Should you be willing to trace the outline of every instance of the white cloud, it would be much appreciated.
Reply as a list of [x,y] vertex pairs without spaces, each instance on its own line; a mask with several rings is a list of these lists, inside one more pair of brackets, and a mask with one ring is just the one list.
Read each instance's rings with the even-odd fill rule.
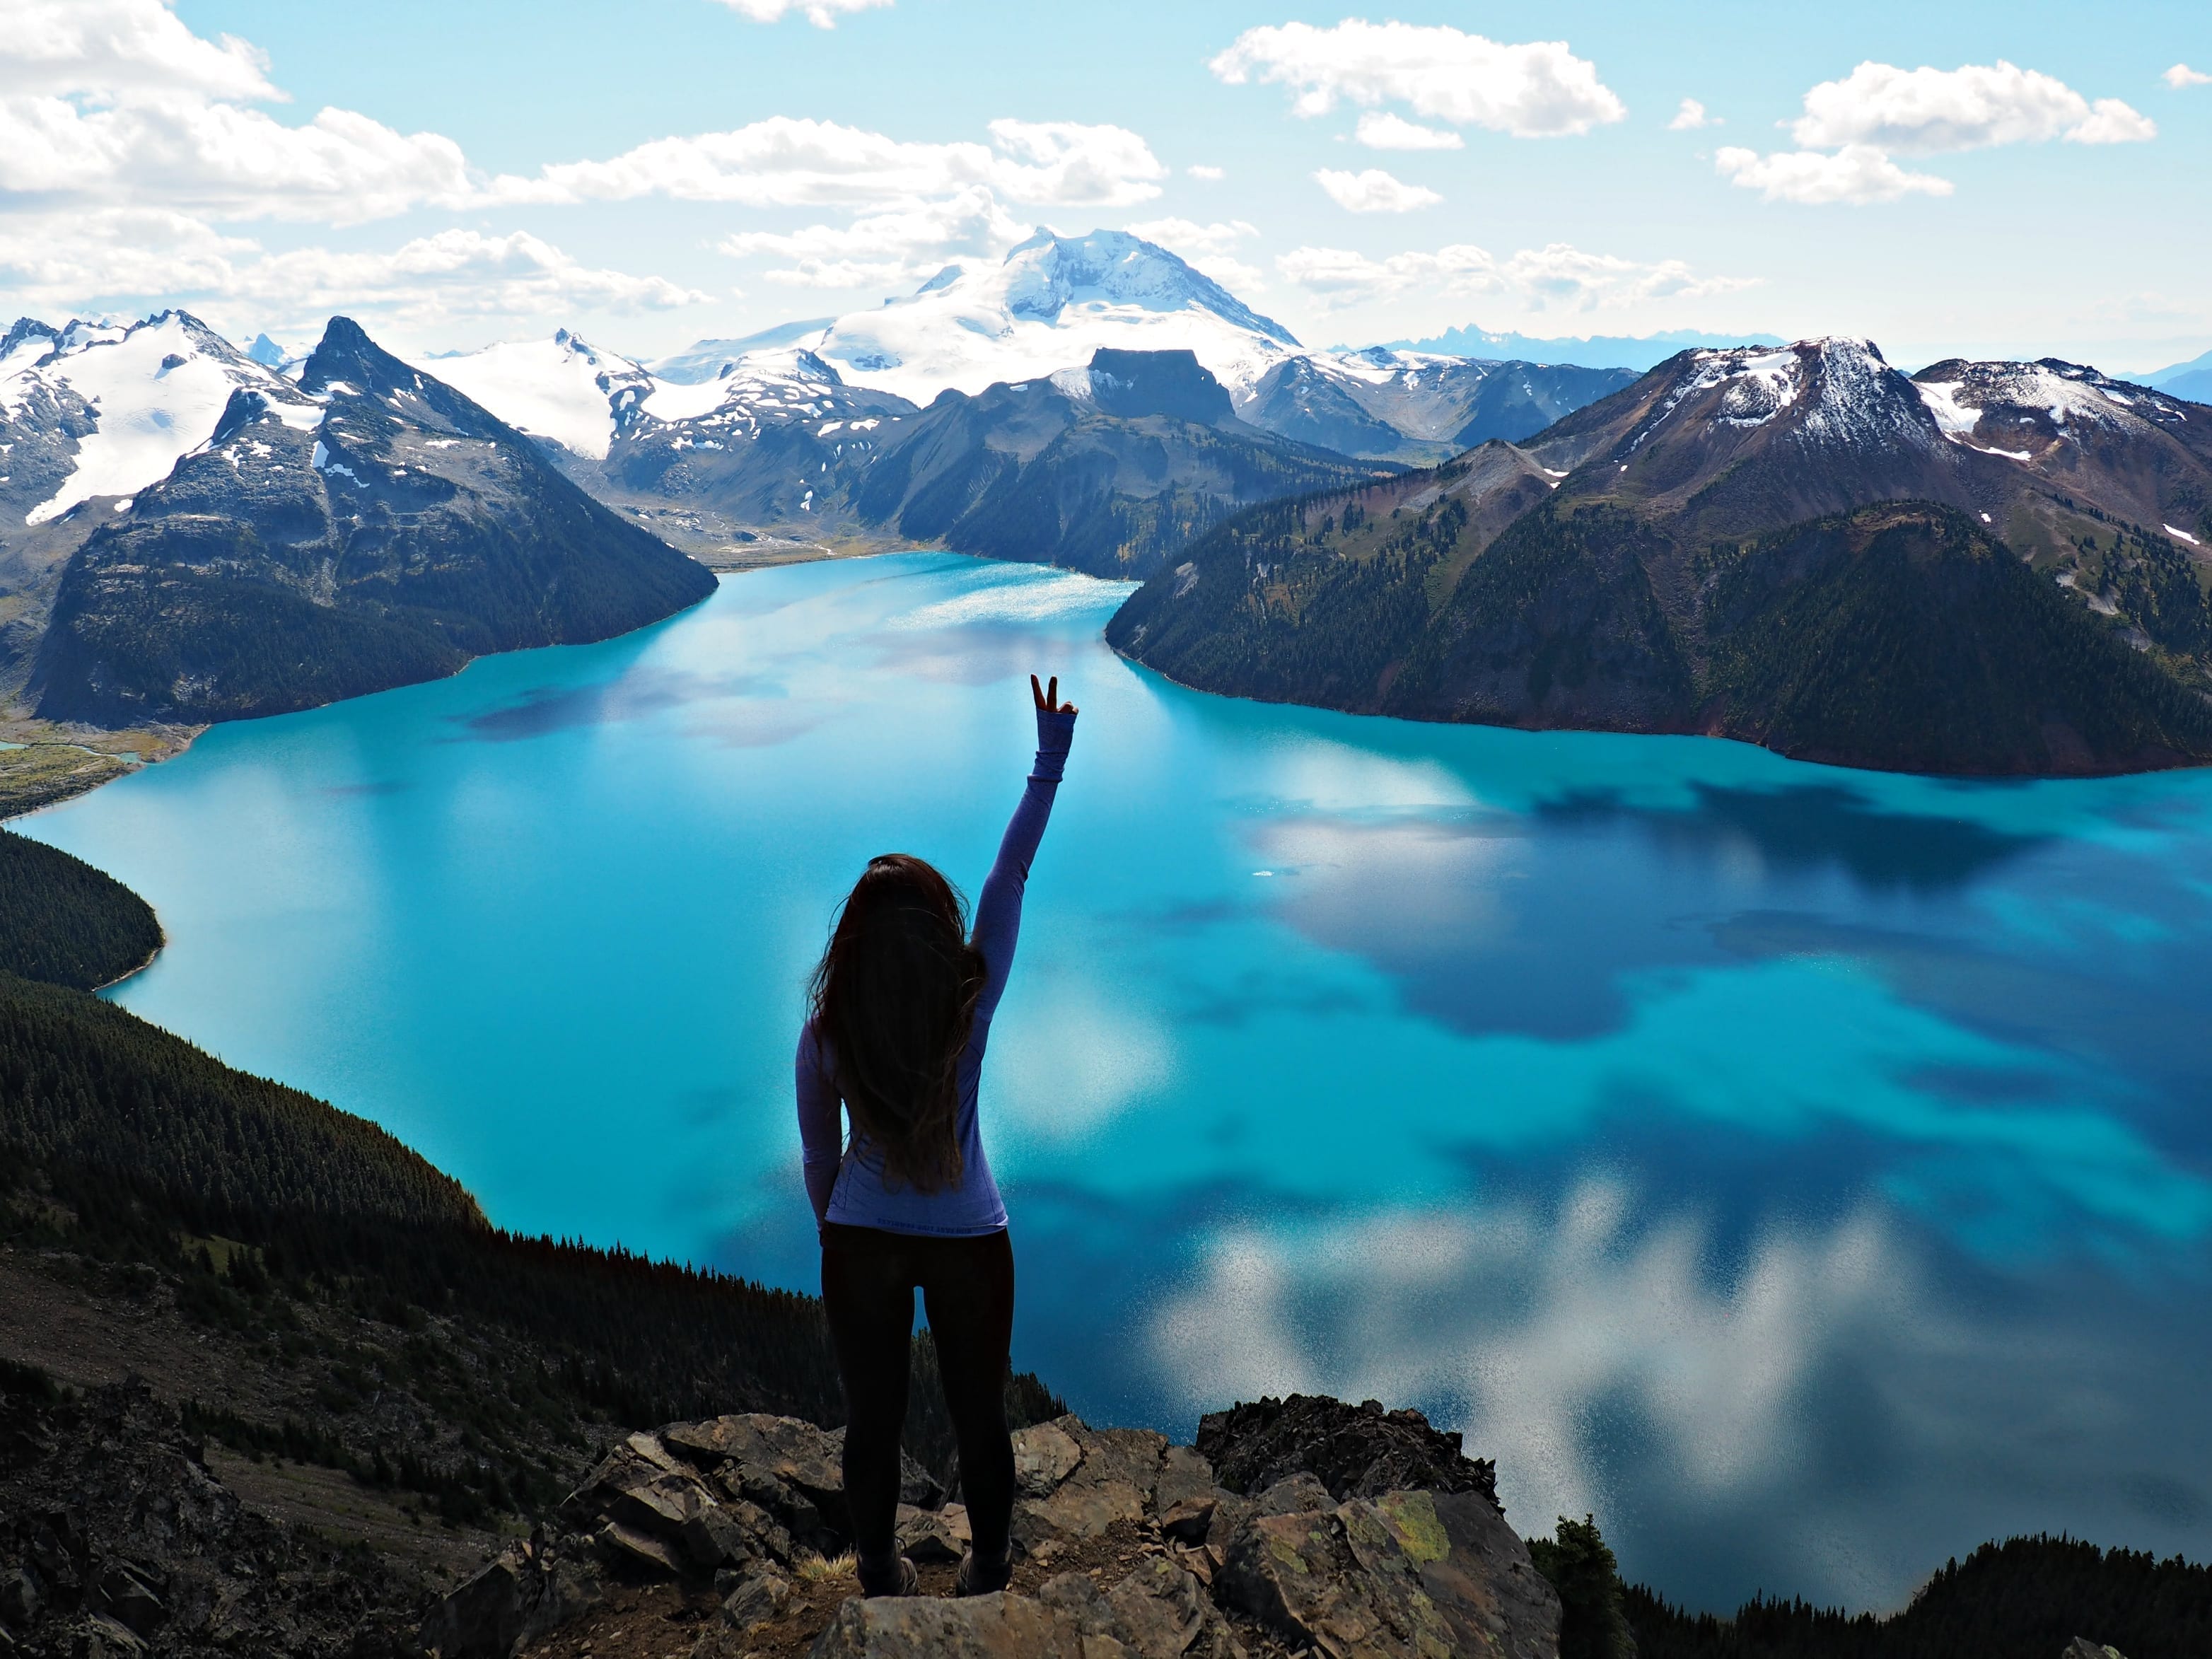
[[1235,249],[1245,239],[1258,235],[1257,228],[1244,220],[1200,223],[1185,218],[1171,217],[1127,225],[1126,230],[1181,255],[1196,269],[1242,295],[1265,287],[1265,276],[1258,269],[1234,257]]
[[1791,1475],[1815,1409],[1804,1390],[1843,1356],[1872,1342],[1895,1358],[1956,1338],[1928,1304],[1915,1263],[1872,1212],[1849,1215],[1828,1228],[1769,1226],[1748,1243],[1741,1267],[1724,1276],[1712,1272],[1713,1229],[1688,1215],[1638,1224],[1630,1194],[1617,1182],[1591,1178],[1564,1195],[1556,1211],[1412,1212],[1349,1218],[1312,1230],[1238,1228],[1215,1237],[1185,1287],[1159,1308],[1150,1336],[1160,1374],[1192,1388],[1191,1404],[1301,1391],[1398,1401],[1440,1396],[1465,1400],[1471,1449],[1497,1455],[1502,1497],[1525,1517],[1607,1510],[1606,1457],[1595,1425],[1607,1405],[1635,1401],[1668,1479],[1695,1499],[1735,1501]]
[[834,28],[836,16],[892,4],[894,0],[720,0],[725,4],[752,21],[772,24],[793,11],[799,12],[817,28]]
[[1702,102],[1692,98],[1684,97],[1676,114],[1668,124],[1671,131],[1692,131],[1725,124],[1720,118],[1710,116]]
[[1944,198],[1954,192],[1952,182],[1934,175],[1906,171],[1875,147],[1853,143],[1832,155],[1814,151],[1781,152],[1762,156],[1746,148],[1725,147],[1714,156],[1717,171],[1738,186],[1762,191],[1765,200],[1817,205],[1838,204],[1864,204],[1889,202],[1913,193]]
[[223,234],[192,216],[166,210],[116,209],[7,217],[0,222],[0,283],[19,301],[37,309],[74,310],[104,299],[250,304],[269,325],[312,332],[335,310],[428,324],[458,316],[558,316],[584,307],[623,313],[664,309],[708,301],[709,295],[665,280],[591,267],[536,236],[449,229],[384,252],[338,252],[314,246],[270,254],[249,238]]
[[721,252],[738,258],[767,253],[793,262],[764,273],[768,280],[793,286],[833,289],[896,286],[931,275],[951,256],[997,257],[1029,234],[1029,227],[1011,216],[987,188],[975,185],[953,198],[860,216],[846,226],[819,224],[788,233],[746,232],[732,234],[716,245]]
[[6,29],[0,32],[0,83],[11,99],[77,94],[110,100],[136,94],[189,92],[209,97],[258,100],[281,96],[266,78],[266,57],[249,44],[229,34],[212,42],[195,35],[161,0],[10,0]]
[[240,100],[280,100],[259,52],[230,35],[212,42],[196,35],[160,0],[17,0],[0,48],[0,192],[98,208],[204,210],[228,218],[283,217],[349,223],[388,216],[424,203],[459,205],[471,189],[459,146],[436,133],[403,134],[358,112],[326,107],[304,125],[286,125]]
[[1355,136],[1359,143],[1371,149],[1395,150],[1462,149],[1464,142],[1458,133],[1408,121],[1392,112],[1364,112],[1357,124]]
[[667,137],[649,142],[611,159],[547,165],[536,178],[502,176],[492,188],[500,199],[526,202],[628,199],[655,195],[758,207],[812,205],[887,206],[987,185],[1010,201],[1064,206],[1127,206],[1155,198],[1166,170],[1140,137],[1118,126],[997,120],[989,125],[992,143],[908,143],[866,130],[808,118],[774,117],[729,131]]
[[2116,98],[2091,101],[2055,77],[2001,60],[1992,66],[1966,65],[1949,72],[1926,67],[1908,70],[1875,62],[1862,63],[1844,79],[1818,84],[1804,95],[1805,113],[1791,129],[1797,143],[1811,149],[1860,145],[1887,152],[1931,154],[2061,138],[2086,144],[2142,141],[2155,137],[2155,125]]
[[1324,168],[1313,175],[1326,193],[1340,207],[1356,213],[1401,213],[1436,205],[1444,198],[1427,187],[1406,184],[1382,169],[1372,168],[1356,173]]
[[1325,114],[1342,100],[1368,107],[1402,101],[1418,115],[1529,137],[1579,134],[1626,115],[1621,100],[1599,81],[1595,66],[1559,41],[1507,45],[1449,27],[1349,20],[1327,28],[1297,22],[1248,29],[1208,65],[1224,83],[1273,82],[1294,90],[1293,112],[1304,118]]
[[2162,78],[2167,86],[2178,90],[2194,86],[2212,84],[2212,75],[2193,70],[2185,63],[2177,63],[2163,72]]
[[1194,179],[1205,181],[1218,181],[1225,177],[1224,170],[1219,167],[1203,164],[1192,164],[1185,169],[1188,175]]
[[1450,245],[1432,252],[1410,251],[1377,259],[1348,250],[1305,246],[1277,257],[1279,272],[1330,308],[1391,300],[1409,295],[1502,297],[1528,311],[1613,309],[1658,300],[1700,297],[1753,287],[1757,279],[1699,276],[1682,261],[1638,262],[1611,255],[1587,253],[1568,244],[1554,243],[1542,248],[1521,250],[1502,261],[1475,244]]

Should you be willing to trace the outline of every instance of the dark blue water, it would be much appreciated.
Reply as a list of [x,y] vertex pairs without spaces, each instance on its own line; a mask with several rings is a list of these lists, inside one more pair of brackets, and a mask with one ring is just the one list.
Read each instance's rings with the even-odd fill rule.
[[1697,1604],[1727,1606],[1759,1588],[1882,1606],[1984,1536],[2042,1528],[2212,1556],[2212,772],[2085,783],[1969,785],[1809,768],[1729,743],[1403,725],[1200,696],[1121,664],[1098,637],[1124,589],[1047,570],[915,554],[734,577],[698,611],[619,642],[482,660],[455,680],[209,733],[191,752],[25,825],[123,878],[158,904],[172,944],[120,1000],[224,1056],[378,1119],[469,1184],[498,1222],[690,1258],[798,1286],[812,1281],[787,1074],[803,981],[837,899],[870,854],[900,848],[935,859],[973,892],[1018,793],[1031,741],[1025,673],[1056,672],[1085,709],[985,1076],[986,1133],[1014,1215],[1023,1292],[1017,1352],[1089,1416],[1188,1431],[1203,1408],[1297,1388],[1420,1404],[1497,1460],[1510,1516],[1527,1531],[1595,1510],[1630,1572]]

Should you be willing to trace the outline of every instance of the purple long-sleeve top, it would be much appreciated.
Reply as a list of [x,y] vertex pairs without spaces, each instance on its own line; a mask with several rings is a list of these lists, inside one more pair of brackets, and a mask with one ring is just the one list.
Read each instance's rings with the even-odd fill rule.
[[958,1182],[927,1194],[886,1176],[882,1156],[855,1126],[849,1144],[843,1137],[834,1052],[809,1019],[801,1031],[795,1062],[796,1092],[805,1186],[817,1220],[906,1234],[971,1237],[1002,1231],[1007,1216],[981,1143],[977,1109],[980,1074],[993,1017],[1005,990],[1015,952],[1026,880],[1064,770],[1075,720],[1073,711],[1038,711],[1036,762],[975,908],[972,942],[982,959],[984,977],[968,1041],[958,1062],[956,1131],[963,1170]]

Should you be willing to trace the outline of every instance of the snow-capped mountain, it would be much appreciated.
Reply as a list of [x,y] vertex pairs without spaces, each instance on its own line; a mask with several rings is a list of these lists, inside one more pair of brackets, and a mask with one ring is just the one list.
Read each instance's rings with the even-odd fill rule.
[[657,385],[641,363],[598,349],[564,328],[548,338],[501,343],[468,354],[413,359],[416,366],[452,386],[518,430],[593,459],[605,457],[623,411],[650,398]]
[[60,330],[33,319],[20,319],[0,342],[0,523],[34,528],[63,518],[88,501],[128,496],[167,476],[180,457],[207,441],[232,392],[242,387],[274,388],[282,381],[186,312],[173,309],[126,326],[75,322]]
[[1955,444],[2015,465],[2020,472],[2051,490],[2089,501],[2108,514],[2166,531],[2194,547],[2212,544],[2207,469],[2212,467],[2212,409],[2055,358],[2030,362],[1954,361],[1929,365],[1913,378],[1918,392],[1944,435]]
[[1086,362],[1097,347],[1135,350],[1188,349],[1236,398],[1253,386],[1273,363],[1303,350],[1294,336],[1165,249],[1125,232],[1098,231],[1077,238],[1042,232],[1014,248],[1001,263],[950,264],[913,295],[836,319],[812,347],[851,383],[879,387],[923,404],[948,387],[974,395],[994,383],[1016,384]]
[[27,685],[41,716],[109,722],[152,719],[197,722],[276,713],[452,672],[481,652],[601,639],[669,615],[713,590],[710,574],[593,500],[558,473],[545,451],[454,389],[381,350],[349,319],[333,318],[296,386],[271,375],[231,388],[208,432],[90,532],[64,568]]

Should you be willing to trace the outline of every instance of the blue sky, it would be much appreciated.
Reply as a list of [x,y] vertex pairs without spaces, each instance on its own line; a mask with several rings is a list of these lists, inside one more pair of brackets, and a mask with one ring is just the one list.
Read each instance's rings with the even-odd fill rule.
[[2064,355],[2139,372],[2212,348],[2212,7],[2198,4],[1409,4],[1374,10],[1233,3],[1058,7],[948,0],[631,0],[623,6],[406,0],[342,9],[267,0],[1,0],[0,304],[47,317],[183,302],[228,331],[306,340],[337,309],[409,348],[459,349],[568,325],[632,356],[877,303],[948,260],[994,258],[1028,228],[1145,227],[1316,345],[1423,335],[1462,323],[1547,336],[1707,331],[1869,334],[1903,363],[1947,355]]

